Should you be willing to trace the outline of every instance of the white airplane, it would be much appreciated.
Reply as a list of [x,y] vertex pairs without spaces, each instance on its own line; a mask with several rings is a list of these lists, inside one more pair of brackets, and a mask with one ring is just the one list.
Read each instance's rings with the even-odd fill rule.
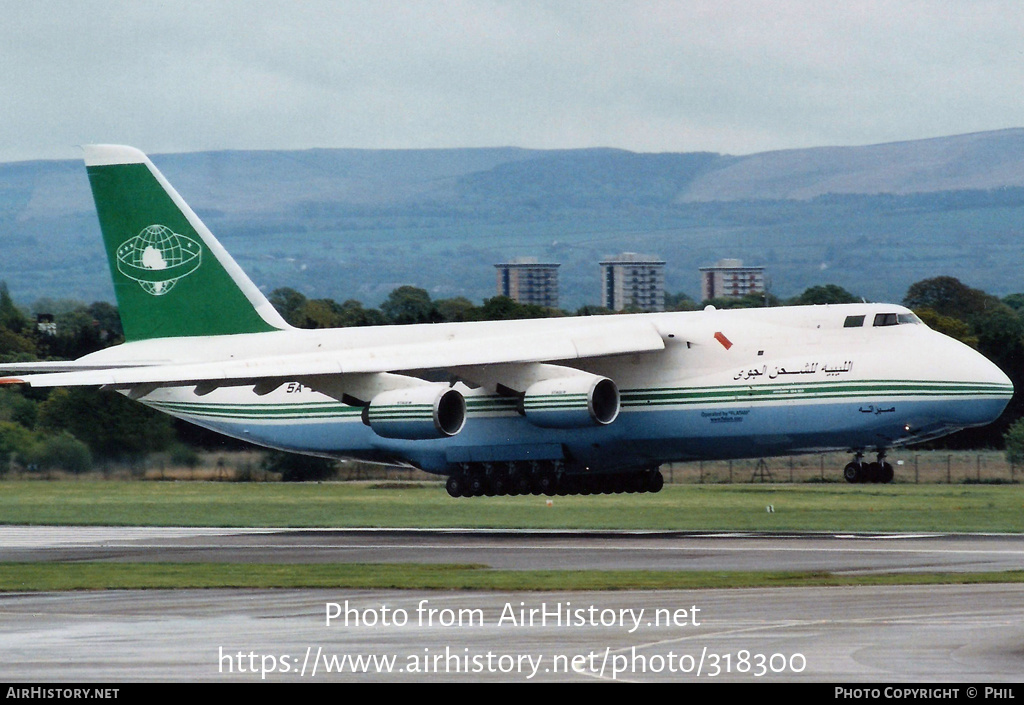
[[[447,475],[451,495],[659,491],[664,481],[657,467],[669,461],[755,457],[842,450],[855,454],[843,473],[848,482],[893,480],[893,468],[885,459],[886,450],[995,421],[1013,394],[1011,380],[978,352],[925,326],[909,309],[889,304],[854,304],[505,321],[305,330],[290,327],[144,154],[128,146],[86,146],[85,157],[127,342],[69,362],[7,364],[2,382],[39,387],[98,385],[200,426],[269,447],[313,455],[400,463]],[[877,453],[877,461],[863,462],[864,453]]]

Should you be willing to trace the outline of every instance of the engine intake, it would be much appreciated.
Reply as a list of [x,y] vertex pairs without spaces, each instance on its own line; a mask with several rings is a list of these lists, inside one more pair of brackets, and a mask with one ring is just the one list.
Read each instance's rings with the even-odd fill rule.
[[364,419],[374,432],[385,438],[416,440],[443,438],[453,436],[462,430],[466,416],[466,403],[462,393],[443,384],[415,386],[383,392],[374,397],[367,408]]
[[526,390],[523,400],[523,411],[528,421],[538,426],[548,428],[577,428],[610,424],[617,418],[620,408],[620,396],[616,384],[609,378],[588,375],[552,378],[535,383]]

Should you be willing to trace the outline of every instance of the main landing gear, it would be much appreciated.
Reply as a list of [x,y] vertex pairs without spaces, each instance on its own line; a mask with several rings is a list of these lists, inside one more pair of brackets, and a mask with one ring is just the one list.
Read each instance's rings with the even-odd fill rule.
[[860,451],[855,454],[854,460],[845,466],[843,473],[844,479],[850,483],[891,483],[894,477],[894,471],[892,465],[885,460],[885,450],[879,450],[877,462],[867,463],[862,462],[863,455]]
[[623,493],[659,492],[664,484],[664,478],[658,469],[613,473],[587,474],[566,472],[561,461],[520,461],[497,463],[464,463],[449,476],[446,485],[447,492],[454,497],[521,495],[531,494],[552,496]]

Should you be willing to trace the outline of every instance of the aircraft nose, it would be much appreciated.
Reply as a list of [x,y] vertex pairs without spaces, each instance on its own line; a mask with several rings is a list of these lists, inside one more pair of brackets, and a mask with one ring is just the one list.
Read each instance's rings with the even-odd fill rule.
[[904,430],[918,441],[939,437],[966,428],[990,424],[1001,415],[1013,394],[1013,384],[1003,371],[979,352],[960,342],[940,334],[922,341],[919,364],[929,368],[931,381],[926,383],[926,395],[932,399],[932,403],[920,408],[904,419]]
[[973,426],[991,423],[998,418],[1012,397],[1014,390],[1012,381],[1001,369],[978,351],[958,343],[957,354],[950,356],[949,380],[955,380],[953,392],[963,397],[964,403],[958,405],[959,421]]
[[989,365],[988,372],[990,376],[987,381],[991,384],[1001,386],[1010,398],[1014,392],[1013,381],[1005,374],[1001,368],[986,359]]
[[1013,395],[1013,385],[1011,380],[1000,368],[981,353],[968,347],[964,352],[963,359],[958,362],[962,367],[970,381],[984,385],[991,385],[1000,389],[1002,393]]

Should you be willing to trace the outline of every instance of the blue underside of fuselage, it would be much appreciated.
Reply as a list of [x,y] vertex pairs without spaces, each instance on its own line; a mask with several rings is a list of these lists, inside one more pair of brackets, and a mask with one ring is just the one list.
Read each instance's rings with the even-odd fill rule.
[[607,471],[651,467],[670,461],[765,457],[831,450],[880,449],[927,440],[964,428],[992,422],[1007,404],[1007,398],[938,399],[934,397],[922,400],[850,399],[834,402],[748,406],[723,404],[715,407],[649,410],[624,410],[611,425],[565,430],[538,428],[519,415],[471,415],[457,436],[433,440],[401,440],[382,438],[357,419],[230,420],[194,415],[180,415],[184,419],[219,432],[266,446],[299,452],[380,461],[406,462],[431,472],[446,473],[461,463],[533,460],[566,460],[568,468]]

